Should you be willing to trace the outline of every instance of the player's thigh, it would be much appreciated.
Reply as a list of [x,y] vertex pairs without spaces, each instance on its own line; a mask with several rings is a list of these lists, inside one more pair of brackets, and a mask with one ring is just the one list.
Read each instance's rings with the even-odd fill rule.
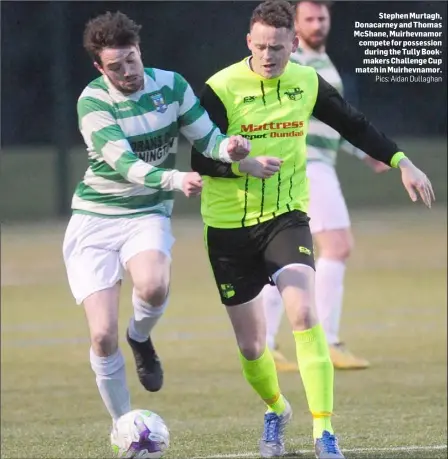
[[268,230],[272,233],[264,249],[264,259],[267,271],[271,278],[282,269],[286,266],[292,264],[300,264],[308,266],[314,269],[314,263],[313,240],[309,225],[309,219],[307,215],[300,211],[293,211],[282,215],[276,218]]
[[313,235],[319,232],[350,228],[350,220],[347,207],[335,169],[331,166],[321,162],[310,162],[307,166],[307,175],[309,180],[310,190],[310,198],[308,212],[310,219],[310,228]]
[[164,301],[168,293],[170,280],[171,252],[174,241],[172,233],[170,219],[157,215],[149,215],[134,219],[128,224],[128,235],[120,253],[121,260],[130,274],[134,287],[139,297],[146,301],[160,303]]
[[314,308],[314,259],[312,238],[306,215],[300,212],[293,212],[283,218],[290,220],[289,224],[282,223],[282,228],[277,231],[266,247],[264,255],[269,274],[281,293],[286,312],[290,322],[295,330],[306,329],[316,323]]
[[87,215],[74,214],[71,218],[65,234],[63,245],[63,255],[70,287],[77,304],[83,303],[86,298],[96,292],[114,287],[123,278],[123,270],[120,262],[119,251],[122,237],[119,223],[115,222],[111,219],[104,219]]
[[209,259],[222,304],[231,307],[249,302],[258,296],[265,285],[269,280],[265,268],[262,253],[252,244],[245,228],[231,229],[224,229],[205,227],[205,241]]
[[113,286],[93,293],[84,299],[83,303],[89,328],[90,334],[91,345],[96,355],[101,356],[106,356],[111,355],[118,349],[118,324],[119,306],[120,282]]

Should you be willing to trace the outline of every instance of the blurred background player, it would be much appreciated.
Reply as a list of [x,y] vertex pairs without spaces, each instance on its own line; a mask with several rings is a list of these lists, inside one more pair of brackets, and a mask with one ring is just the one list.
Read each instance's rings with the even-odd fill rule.
[[[318,254],[316,265],[316,307],[330,347],[330,355],[335,368],[344,369],[363,369],[369,366],[368,361],[353,354],[344,346],[340,339],[339,333],[342,308],[346,262],[353,248],[353,238],[349,216],[346,204],[335,169],[337,151],[342,150],[363,160],[376,172],[382,172],[390,169],[385,164],[372,158],[346,141],[333,128],[313,117],[310,121],[307,139],[307,173],[310,184],[310,200],[308,214],[310,218],[310,227]],[[295,6],[295,27],[299,40],[299,47],[291,56],[291,60],[300,64],[313,67],[328,82],[342,94],[343,88],[341,77],[326,52],[326,43],[330,29],[330,2],[320,1],[300,1]],[[279,371],[294,371],[297,367],[296,363],[290,362],[280,351],[276,343],[276,337],[283,314],[283,304],[277,288],[268,284],[264,290],[264,301],[267,318],[267,343],[273,353]]]
[[[213,124],[184,78],[179,73],[144,67],[141,59],[139,31],[141,27],[124,14],[118,12],[100,15],[88,22],[84,34],[84,46],[100,75],[87,86],[79,97],[77,108],[80,130],[87,147],[89,167],[74,193],[72,203],[73,212],[65,233],[63,252],[69,283],[77,304],[83,304],[90,333],[90,361],[101,397],[113,421],[131,410],[130,399],[126,378],[124,358],[119,347],[118,332],[119,298],[124,269],[128,270],[133,286],[132,301],[134,313],[129,323],[127,340],[133,352],[140,382],[146,390],[153,392],[160,390],[163,383],[162,367],[150,337],[151,332],[165,310],[168,301],[170,281],[171,249],[174,242],[170,219],[173,207],[173,191],[181,191],[187,196],[198,195],[203,187],[201,177],[195,172],[180,172],[174,168],[178,137],[181,132],[203,155],[229,162],[247,155],[250,143],[240,136],[228,138]],[[112,428],[112,442],[116,432]]]

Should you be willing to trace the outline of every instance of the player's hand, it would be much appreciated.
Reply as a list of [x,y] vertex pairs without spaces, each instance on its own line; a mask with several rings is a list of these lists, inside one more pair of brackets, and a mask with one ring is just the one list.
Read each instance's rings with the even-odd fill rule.
[[280,168],[283,162],[280,158],[274,157],[264,156],[255,157],[247,158],[239,162],[239,168],[240,172],[245,173],[257,178],[266,179],[271,177],[280,170]]
[[246,158],[249,153],[251,149],[251,145],[249,140],[239,135],[235,136],[231,136],[228,143],[227,147],[227,151],[229,156],[232,161],[236,162]]
[[182,184],[182,190],[185,196],[189,197],[196,196],[200,195],[202,190],[203,184],[201,176],[196,172],[188,172],[183,179]]
[[425,174],[419,169],[408,159],[406,157],[400,161],[398,165],[401,170],[403,184],[409,195],[412,201],[416,202],[418,198],[417,192],[422,200],[427,207],[431,208],[432,201],[435,201],[435,195],[431,183]]
[[381,173],[387,171],[391,169],[391,167],[382,162],[375,159],[367,155],[363,158],[363,159],[366,164],[376,173]]

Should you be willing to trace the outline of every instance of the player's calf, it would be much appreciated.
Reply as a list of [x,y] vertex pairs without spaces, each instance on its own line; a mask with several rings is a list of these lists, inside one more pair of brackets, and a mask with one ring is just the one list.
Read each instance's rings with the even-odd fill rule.
[[127,340],[132,350],[134,357],[138,376],[141,383],[146,390],[153,392],[160,390],[163,384],[163,369],[159,358],[156,352],[150,336],[152,330],[165,311],[167,304],[167,299],[162,305],[155,307],[139,298],[136,289],[134,289],[132,299],[134,314],[130,321],[127,333]]

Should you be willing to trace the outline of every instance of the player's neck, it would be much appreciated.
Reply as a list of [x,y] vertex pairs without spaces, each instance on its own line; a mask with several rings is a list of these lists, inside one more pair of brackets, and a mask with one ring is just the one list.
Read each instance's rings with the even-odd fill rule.
[[306,41],[300,39],[300,36],[299,39],[299,46],[303,51],[313,53],[319,54],[323,54],[327,51],[326,50],[325,44],[323,44],[317,48],[314,48],[310,46],[306,43]]

